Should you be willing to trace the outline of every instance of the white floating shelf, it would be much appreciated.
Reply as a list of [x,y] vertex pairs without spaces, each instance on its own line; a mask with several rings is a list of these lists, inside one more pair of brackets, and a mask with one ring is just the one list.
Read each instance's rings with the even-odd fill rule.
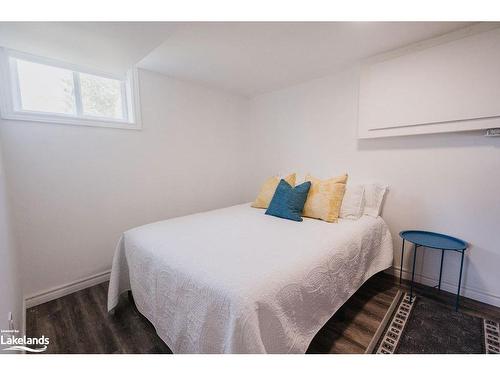
[[500,23],[480,23],[464,29],[371,58],[364,63],[361,69],[360,82],[358,133],[359,138],[370,138],[474,130],[500,127]]

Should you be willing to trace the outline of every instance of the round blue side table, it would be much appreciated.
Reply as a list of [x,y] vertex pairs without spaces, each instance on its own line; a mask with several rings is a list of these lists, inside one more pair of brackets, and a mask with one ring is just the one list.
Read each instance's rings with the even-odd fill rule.
[[444,254],[445,251],[453,251],[461,253],[461,262],[456,301],[455,310],[458,311],[459,305],[460,292],[465,250],[467,249],[467,243],[460,239],[439,233],[415,230],[400,231],[400,236],[403,240],[401,255],[400,282],[401,284],[405,241],[410,242],[414,244],[414,252],[411,283],[410,294],[410,302],[413,297],[413,289],[415,268],[417,249],[420,247],[425,247],[431,249],[436,249],[441,250],[441,259],[439,279],[438,290],[440,290],[441,285]]

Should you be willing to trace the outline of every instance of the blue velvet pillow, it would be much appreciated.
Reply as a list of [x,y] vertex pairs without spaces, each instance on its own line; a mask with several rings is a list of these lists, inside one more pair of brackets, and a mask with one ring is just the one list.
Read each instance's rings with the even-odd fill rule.
[[289,183],[282,179],[281,179],[277,187],[274,195],[265,214],[287,219],[297,221],[301,221],[303,220],[301,216],[303,209],[311,184],[309,181],[302,183],[294,188],[293,189]]

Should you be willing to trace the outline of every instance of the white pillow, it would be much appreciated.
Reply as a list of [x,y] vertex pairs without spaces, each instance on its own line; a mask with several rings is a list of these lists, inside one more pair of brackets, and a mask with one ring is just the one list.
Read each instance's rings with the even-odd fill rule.
[[305,182],[305,175],[297,173],[296,174],[296,179],[295,186],[296,186],[304,182]]
[[362,216],[364,211],[364,191],[365,189],[363,185],[351,185],[347,184],[345,193],[343,198],[340,212],[339,217],[345,219],[350,219],[355,220]]
[[364,210],[363,214],[374,217],[378,217],[380,214],[382,204],[384,196],[387,190],[388,186],[384,185],[376,184],[367,184],[363,186],[365,187],[364,193],[365,201]]

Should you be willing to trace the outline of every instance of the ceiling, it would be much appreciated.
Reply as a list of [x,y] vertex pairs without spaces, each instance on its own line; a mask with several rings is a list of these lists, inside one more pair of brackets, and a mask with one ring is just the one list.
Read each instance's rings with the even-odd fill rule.
[[334,73],[366,57],[451,31],[470,24],[463,22],[325,22],[321,23],[299,22],[190,23],[148,22],[92,23],[0,23],[0,45],[44,56],[115,72],[123,71],[134,65],[181,79],[247,96],[255,95]]
[[120,22],[0,22],[0,46],[83,66],[114,73],[122,73],[129,69],[166,40],[175,27],[175,23]]
[[181,26],[162,44],[154,50],[139,63],[141,67],[176,77],[199,82],[233,92],[249,96],[278,89],[286,86],[333,73],[365,57],[448,32],[467,25],[463,23],[395,23],[331,22],[325,23],[196,23]]

